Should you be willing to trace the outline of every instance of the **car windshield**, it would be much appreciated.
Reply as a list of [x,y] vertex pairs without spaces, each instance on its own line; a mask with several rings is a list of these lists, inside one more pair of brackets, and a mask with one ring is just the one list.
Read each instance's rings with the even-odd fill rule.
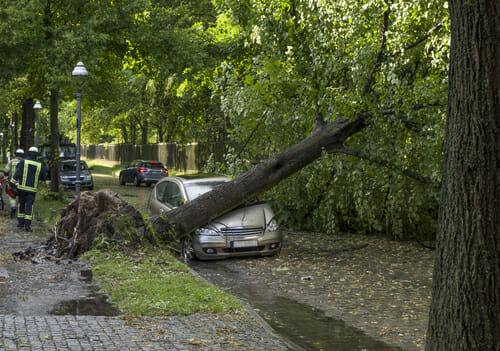
[[[68,159],[69,158],[75,158],[75,147],[73,146],[60,146],[59,149],[59,157]],[[42,158],[48,158],[50,157],[51,147],[49,146],[43,146],[43,148],[41,152]]]
[[185,185],[185,188],[188,199],[190,201],[205,193],[210,191],[214,189],[218,186],[226,182],[227,181],[216,180],[218,181],[205,182],[193,183],[189,183]]
[[[61,172],[71,172],[76,171],[76,162],[72,162],[70,163],[63,163],[61,166]],[[85,163],[81,163],[80,166],[80,170],[87,170],[87,164]]]

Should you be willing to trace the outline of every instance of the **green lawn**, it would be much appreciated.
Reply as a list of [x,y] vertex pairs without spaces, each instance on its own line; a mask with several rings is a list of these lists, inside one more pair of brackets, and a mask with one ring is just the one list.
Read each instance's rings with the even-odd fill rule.
[[112,295],[110,301],[125,314],[130,315],[165,316],[170,315],[187,315],[197,313],[216,313],[237,312],[242,310],[242,304],[238,300],[193,274],[187,266],[171,255],[168,251],[160,249],[145,249],[127,253],[111,250],[107,251],[93,250],[85,254],[85,260],[91,264],[94,277],[99,280],[102,291]]

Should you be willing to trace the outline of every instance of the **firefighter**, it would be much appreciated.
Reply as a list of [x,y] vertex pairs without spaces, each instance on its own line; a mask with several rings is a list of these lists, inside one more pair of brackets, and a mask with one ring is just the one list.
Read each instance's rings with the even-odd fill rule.
[[27,231],[31,231],[31,224],[33,217],[33,207],[37,191],[39,180],[44,180],[45,176],[45,169],[41,162],[37,161],[38,153],[38,148],[32,145],[27,152],[27,157],[19,162],[16,168],[14,175],[11,179],[11,183],[17,188],[19,200],[19,204],[17,216],[19,228],[23,228]]
[[[14,154],[16,156],[8,162],[4,170],[4,173],[6,180],[10,181],[10,180],[14,174],[17,166],[20,161],[24,158],[25,154],[23,149],[17,149]],[[11,212],[11,218],[15,218],[16,216],[17,211],[18,201],[17,197],[9,197],[9,201]]]

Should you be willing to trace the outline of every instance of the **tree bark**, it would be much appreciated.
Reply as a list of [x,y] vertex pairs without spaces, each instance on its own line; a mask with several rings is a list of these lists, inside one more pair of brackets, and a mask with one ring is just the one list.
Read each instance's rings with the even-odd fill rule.
[[30,147],[34,145],[35,120],[35,116],[33,106],[33,98],[27,98],[23,100],[22,109],[22,126],[19,146],[27,152]]
[[50,187],[52,192],[58,192],[59,190],[58,163],[59,155],[58,151],[59,147],[59,140],[58,117],[58,92],[56,89],[52,89],[50,95],[50,128],[51,132],[50,137],[50,158],[51,162],[49,167],[51,183]]
[[464,1],[450,0],[451,40],[448,111],[444,152],[442,189],[431,305],[426,345],[426,350],[500,350],[500,171],[500,131],[499,84],[500,2],[493,0]]

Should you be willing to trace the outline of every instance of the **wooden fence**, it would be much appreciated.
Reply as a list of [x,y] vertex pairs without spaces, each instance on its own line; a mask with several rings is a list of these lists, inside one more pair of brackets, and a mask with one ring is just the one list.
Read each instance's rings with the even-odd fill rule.
[[168,169],[191,172],[200,170],[204,166],[211,154],[216,161],[223,162],[223,157],[225,150],[225,144],[221,143],[191,143],[187,144],[167,143],[161,143],[157,144],[136,145],[132,144],[108,144],[86,145],[81,145],[81,156],[88,159],[102,159],[117,162],[125,165],[136,159],[152,160],[162,162]]

